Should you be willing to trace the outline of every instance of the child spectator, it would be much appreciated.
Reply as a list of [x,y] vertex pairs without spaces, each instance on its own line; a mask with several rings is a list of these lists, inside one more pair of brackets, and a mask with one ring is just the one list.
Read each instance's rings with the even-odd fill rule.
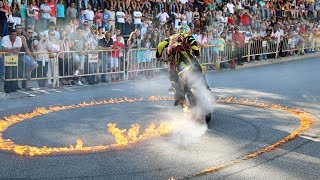
[[[124,45],[121,41],[121,36],[119,35],[116,36],[116,41],[113,42],[112,50],[111,55],[111,68],[112,72],[115,72],[119,67],[119,63],[120,51],[124,51]],[[115,76],[110,77],[112,78],[112,82],[117,82],[118,80],[117,75]]]

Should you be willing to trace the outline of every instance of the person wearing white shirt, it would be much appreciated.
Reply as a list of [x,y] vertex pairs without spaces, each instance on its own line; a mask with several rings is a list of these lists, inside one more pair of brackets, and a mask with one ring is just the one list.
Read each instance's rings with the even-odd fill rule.
[[121,34],[124,34],[125,28],[125,14],[122,9],[122,7],[119,7],[119,9],[116,13],[117,21],[118,26],[121,31]]
[[188,11],[186,12],[187,18],[187,22],[190,27],[190,25],[193,26],[193,20],[192,22],[193,18],[193,12],[190,7],[188,7]]
[[178,13],[174,12],[175,20],[175,24],[174,25],[175,29],[178,29],[179,26],[181,21],[181,15],[178,11]]
[[229,12],[232,14],[234,14],[234,7],[235,7],[231,0],[228,1],[230,2],[228,2],[226,7],[227,7]]
[[92,6],[90,5],[88,5],[88,10],[87,8],[84,12],[86,22],[87,20],[89,24],[90,27],[93,23],[94,16],[94,12],[92,10]]
[[167,20],[169,17],[169,16],[164,10],[163,8],[161,11],[156,17],[157,18],[160,20],[160,24],[162,25],[166,24]]
[[135,29],[140,28],[141,28],[142,20],[141,22],[142,14],[139,7],[137,7],[137,8],[133,13],[134,19],[134,23]]
[[271,35],[272,37],[276,37],[277,39],[277,43],[280,43],[282,38],[284,35],[284,31],[281,29],[280,29],[278,24],[275,24],[275,31],[273,31]]
[[46,29],[48,29],[48,25],[50,21],[51,17],[50,12],[51,14],[51,8],[48,4],[48,0],[44,0],[40,7],[40,10],[42,14],[41,19],[43,28]]
[[[9,35],[3,37],[2,40],[2,51],[5,52],[9,53],[13,55],[18,56],[20,52],[20,50],[22,46],[22,42],[21,38],[17,36],[17,33],[15,29],[11,29],[13,30],[10,30]],[[21,88],[18,85],[18,81],[5,81],[4,84],[4,90],[7,94],[8,93],[14,92]],[[13,79],[19,78],[17,76],[17,67],[13,66],[6,66],[5,69],[5,77],[10,77]]]

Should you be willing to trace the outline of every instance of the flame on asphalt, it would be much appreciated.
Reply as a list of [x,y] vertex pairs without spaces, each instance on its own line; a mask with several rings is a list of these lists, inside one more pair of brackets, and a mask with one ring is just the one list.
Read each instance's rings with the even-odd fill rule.
[[220,103],[230,103],[258,107],[262,108],[273,109],[283,111],[292,114],[298,118],[300,122],[300,126],[287,136],[271,145],[268,146],[262,149],[260,149],[250,154],[246,155],[243,157],[217,166],[209,167],[204,169],[200,172],[187,176],[176,178],[172,177],[168,179],[191,179],[197,177],[203,176],[220,170],[222,169],[241,162],[245,160],[251,159],[259,155],[273,150],[279,147],[285,143],[293,139],[302,134],[302,132],[308,129],[313,125],[315,124],[315,120],[311,114],[304,111],[296,108],[292,108],[284,107],[280,105],[276,104],[272,104],[264,102],[250,101],[246,99],[229,98],[227,99],[220,99],[215,102]]
[[[75,146],[71,145],[68,147],[58,147],[54,148],[43,146],[45,147],[36,147],[25,145],[19,145],[8,139],[3,139],[3,133],[8,127],[27,119],[46,114],[63,110],[85,107],[109,104],[120,103],[143,102],[160,101],[172,101],[174,98],[162,97],[155,97],[153,96],[147,99],[142,98],[138,99],[120,98],[122,99],[112,99],[105,101],[93,101],[88,103],[84,102],[76,105],[51,107],[47,108],[37,108],[30,113],[14,115],[0,119],[0,150],[10,151],[20,155],[33,156],[47,155],[61,153],[72,153],[91,152],[107,150],[107,149],[119,147],[125,147],[134,143],[152,138],[170,134],[173,127],[166,122],[161,123],[158,127],[154,124],[150,124],[144,131],[140,132],[140,124],[133,124],[128,130],[117,128],[115,123],[109,123],[106,130],[111,133],[115,138],[115,144],[94,146],[85,146],[85,143],[80,139],[78,139]],[[223,168],[227,167],[245,160],[253,158],[261,154],[277,148],[286,142],[295,138],[301,134],[304,131],[311,127],[315,122],[311,114],[295,108],[284,107],[280,105],[254,101],[233,98],[221,99],[215,101],[219,103],[231,103],[279,110],[293,114],[300,120],[300,126],[293,132],[279,141],[262,149],[230,162],[217,166],[207,168],[198,173],[176,179],[180,179],[196,177],[204,175],[218,171]]]
[[20,145],[15,143],[9,139],[3,139],[3,133],[6,129],[15,124],[28,119],[42,115],[54,112],[70,109],[93,106],[110,104],[121,103],[143,102],[162,101],[172,101],[172,98],[162,97],[157,97],[153,96],[147,99],[139,98],[140,99],[135,98],[131,99],[127,98],[113,99],[101,101],[92,101],[88,103],[83,101],[83,103],[66,106],[60,106],[45,108],[44,107],[38,108],[29,113],[14,115],[0,119],[0,150],[9,151],[13,152],[20,155],[33,156],[48,155],[52,154],[65,153],[72,153],[91,152],[107,150],[107,149],[119,147],[124,147],[130,144],[152,138],[165,135],[170,134],[171,130],[167,122],[163,122],[158,126],[152,123],[143,131],[140,134],[140,125],[136,124],[132,125],[130,129],[126,130],[126,129],[121,130],[116,127],[116,124],[110,123],[108,125],[108,130],[115,138],[115,144],[107,145],[90,146],[86,146],[82,139],[78,139],[75,146],[71,145],[67,147],[54,147],[54,148],[45,146],[41,147],[37,147],[25,145]]

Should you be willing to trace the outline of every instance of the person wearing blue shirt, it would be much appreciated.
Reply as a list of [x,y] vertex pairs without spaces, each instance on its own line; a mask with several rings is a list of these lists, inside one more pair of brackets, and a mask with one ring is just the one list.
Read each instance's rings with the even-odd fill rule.
[[57,25],[64,25],[65,21],[65,7],[63,3],[63,0],[59,0],[59,3],[57,5]]

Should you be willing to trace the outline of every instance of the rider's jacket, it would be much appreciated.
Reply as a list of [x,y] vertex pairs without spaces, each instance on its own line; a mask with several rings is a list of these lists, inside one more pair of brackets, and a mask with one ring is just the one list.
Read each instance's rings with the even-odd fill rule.
[[160,42],[157,48],[156,57],[160,58],[164,49],[167,48],[168,58],[171,64],[172,63],[176,65],[180,63],[180,62],[184,62],[188,64],[192,63],[193,59],[191,56],[191,54],[198,57],[200,54],[198,46],[196,41],[191,35],[187,34],[178,33],[178,34],[173,35],[168,39],[163,40],[165,41]]

